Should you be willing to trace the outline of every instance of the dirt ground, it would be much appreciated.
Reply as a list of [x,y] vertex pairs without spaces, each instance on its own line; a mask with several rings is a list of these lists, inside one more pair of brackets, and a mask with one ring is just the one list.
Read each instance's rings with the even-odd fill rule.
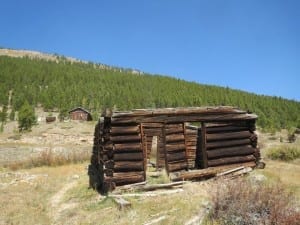
[[[5,125],[4,131],[0,136],[0,225],[13,224],[122,224],[187,224],[199,215],[204,214],[210,208],[209,198],[214,185],[213,181],[195,182],[187,182],[178,192],[172,189],[170,193],[158,191],[152,192],[148,195],[138,192],[136,196],[124,195],[124,199],[128,200],[131,204],[130,209],[120,210],[111,195],[101,196],[93,190],[88,188],[87,166],[89,162],[52,167],[39,167],[14,171],[2,166],[7,163],[28,158],[48,149],[61,152],[70,151],[86,151],[91,152],[95,122],[83,122],[69,121],[48,124],[41,122],[28,133],[20,134],[16,132],[17,124],[12,122]],[[299,161],[289,163],[272,161],[265,159],[266,163],[266,169],[253,171],[252,176],[262,176],[283,183],[300,195],[300,166]],[[265,153],[273,146],[282,144],[279,136],[285,137],[285,133],[265,134],[258,131],[260,148],[264,159]],[[300,144],[299,137],[296,143]],[[132,191],[127,194],[134,194]]]

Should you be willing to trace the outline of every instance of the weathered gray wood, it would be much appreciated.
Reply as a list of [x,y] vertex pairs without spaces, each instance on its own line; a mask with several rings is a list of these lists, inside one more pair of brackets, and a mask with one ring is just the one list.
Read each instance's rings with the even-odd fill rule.
[[114,202],[118,205],[118,209],[121,210],[127,209],[131,207],[131,203],[123,198],[121,197],[113,197]]

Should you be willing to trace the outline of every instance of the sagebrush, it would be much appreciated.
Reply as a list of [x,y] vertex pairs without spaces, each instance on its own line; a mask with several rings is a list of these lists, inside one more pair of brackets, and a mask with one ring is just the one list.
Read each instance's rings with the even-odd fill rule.
[[274,160],[291,161],[300,158],[300,147],[295,145],[284,145],[280,146],[274,147],[268,150],[267,155],[268,158]]
[[280,184],[273,184],[262,182],[253,182],[253,180],[241,179],[237,180],[225,180],[216,184],[215,189],[212,195],[212,200],[213,206],[207,221],[207,224],[232,225],[254,225],[258,224],[271,225],[299,225],[300,217],[300,207],[299,202],[296,201],[295,195]]

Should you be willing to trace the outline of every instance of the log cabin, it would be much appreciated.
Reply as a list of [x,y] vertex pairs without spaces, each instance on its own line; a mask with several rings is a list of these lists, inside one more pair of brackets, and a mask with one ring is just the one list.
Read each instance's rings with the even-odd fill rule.
[[75,108],[69,111],[69,115],[71,120],[90,121],[92,120],[92,118],[91,113],[87,110],[81,107],[76,107],[78,108]]
[[88,172],[91,187],[103,193],[113,190],[117,186],[146,181],[147,165],[155,148],[156,153],[153,163],[158,170],[164,168],[172,180],[202,179],[222,170],[240,166],[255,167],[260,159],[260,153],[257,147],[257,136],[255,132],[255,124],[257,115],[229,106],[220,107],[197,107],[153,109],[137,109],[127,112],[115,112],[104,114],[95,127],[93,150]]

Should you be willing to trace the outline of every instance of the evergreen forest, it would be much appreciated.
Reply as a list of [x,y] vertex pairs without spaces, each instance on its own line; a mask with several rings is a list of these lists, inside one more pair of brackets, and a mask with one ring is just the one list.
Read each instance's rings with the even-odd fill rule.
[[41,59],[33,59],[28,57],[16,58],[5,56],[0,56],[0,106],[7,106],[10,94],[12,112],[19,111],[25,101],[32,106],[41,106],[47,111],[55,110],[65,112],[79,105],[91,111],[94,117],[98,117],[101,112],[107,108],[122,110],[129,110],[135,108],[183,107],[192,106],[210,106],[229,105],[253,112],[259,116],[258,125],[267,130],[277,130],[283,128],[300,127],[300,102],[284,99],[280,97],[264,96],[223,87],[205,85],[165,76],[142,73],[136,73],[132,70],[103,66],[99,64],[80,62],[72,62],[63,57],[57,57],[56,61]]

